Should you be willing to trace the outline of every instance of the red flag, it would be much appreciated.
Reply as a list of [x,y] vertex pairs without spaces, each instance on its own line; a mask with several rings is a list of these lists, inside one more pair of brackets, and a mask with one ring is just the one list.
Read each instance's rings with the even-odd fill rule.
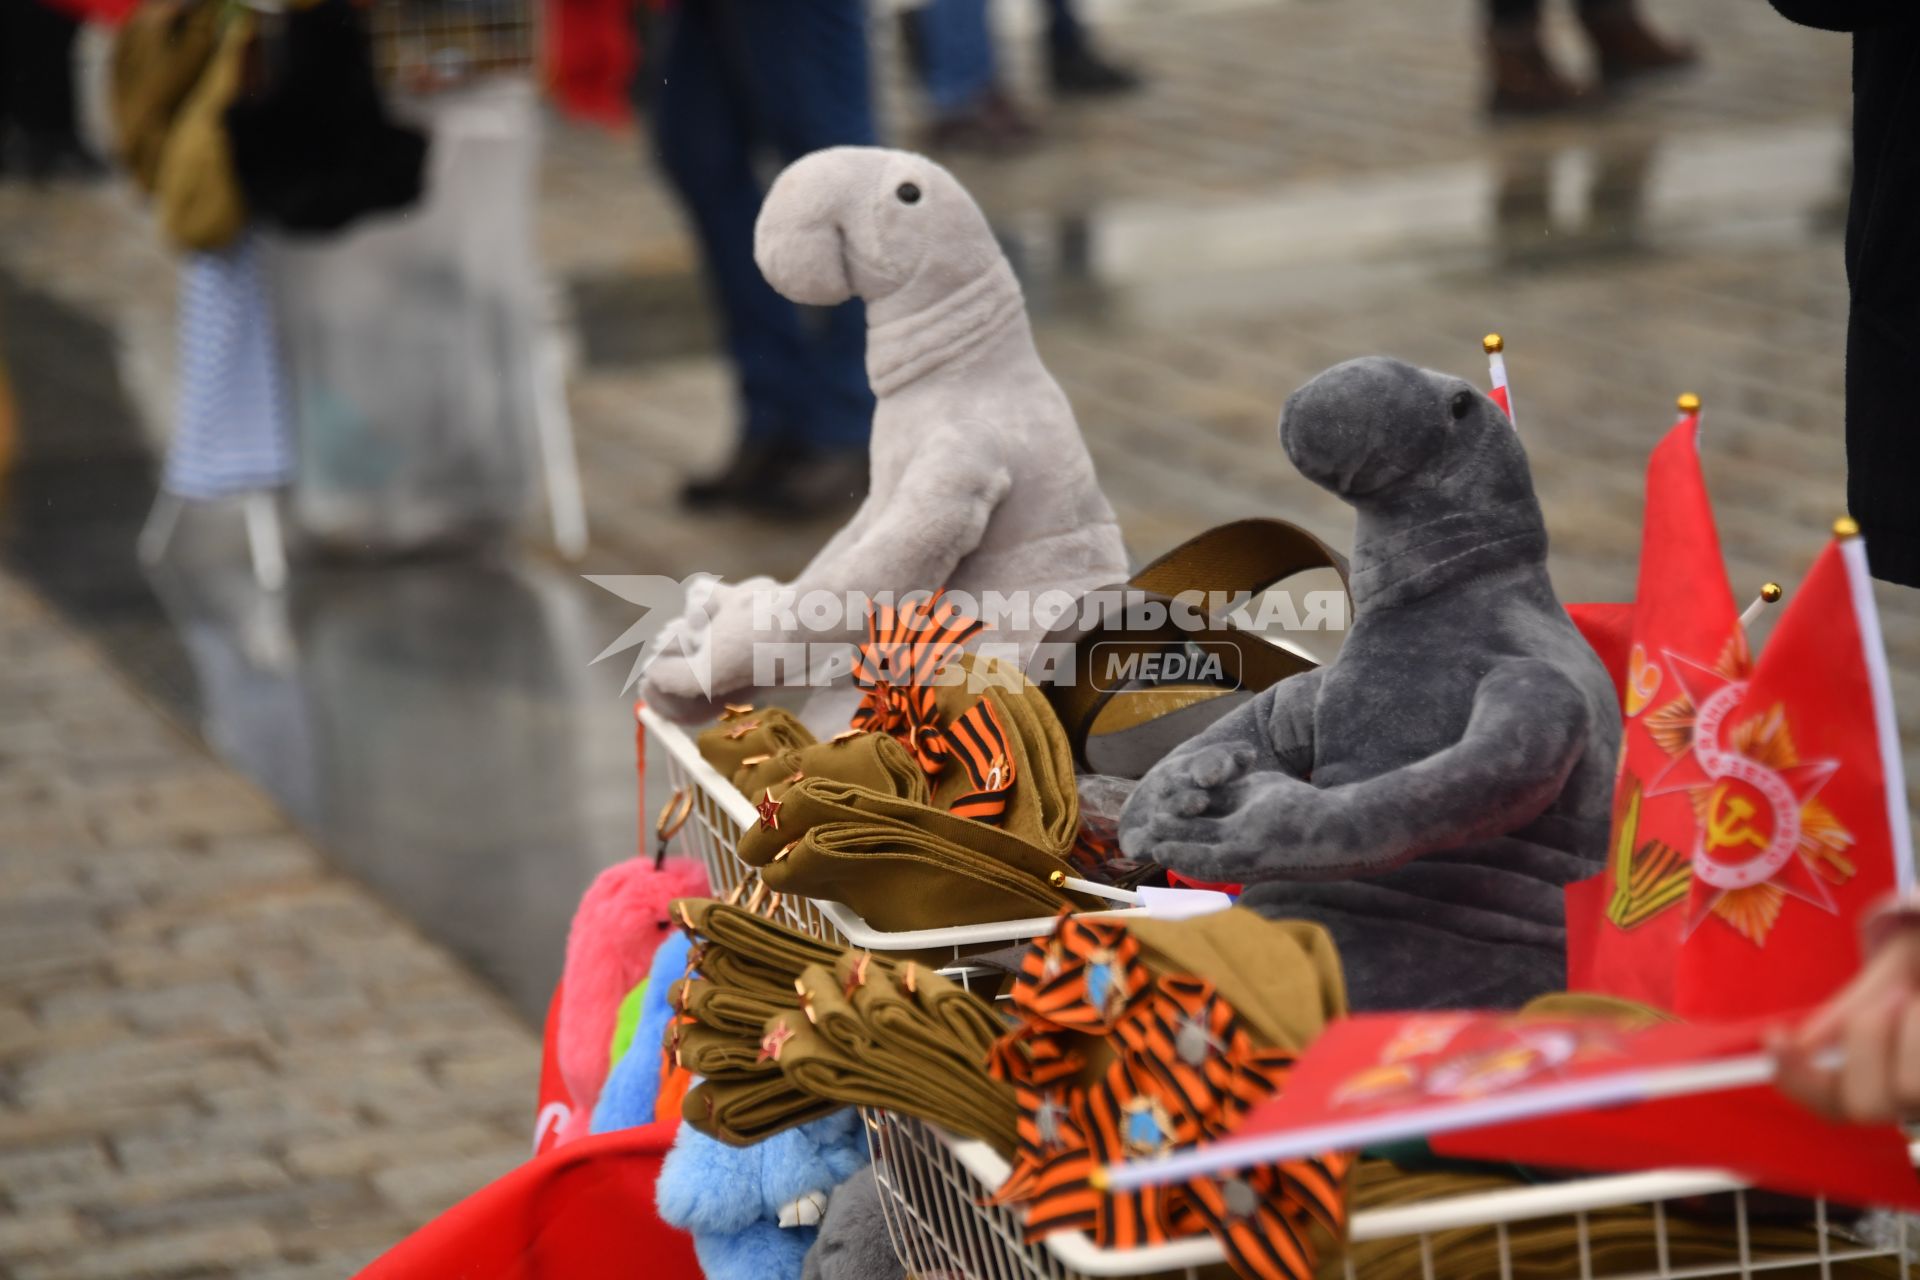
[[1664,1023],[1636,1028],[1605,1016],[1564,1017],[1472,1011],[1357,1015],[1331,1025],[1296,1062],[1284,1092],[1253,1110],[1232,1137],[1156,1159],[1109,1169],[1112,1188],[1174,1181],[1200,1173],[1426,1135],[1441,1153],[1609,1171],[1679,1166],[1723,1169],[1765,1187],[1859,1204],[1920,1208],[1920,1190],[1904,1138],[1894,1126],[1835,1125],[1792,1103],[1767,1085],[1773,1065],[1761,1050],[1770,1018],[1706,1024]]
[[1867,908],[1896,890],[1910,890],[1914,873],[1904,783],[1884,655],[1861,540],[1855,534],[1837,539],[1819,556],[1751,670],[1680,665],[1675,671],[1687,695],[1685,750],[1646,785],[1653,799],[1681,798],[1699,817],[1692,853],[1693,878],[1681,912],[1683,939],[1676,957],[1675,1011],[1686,1017],[1733,1017],[1810,1006],[1832,995],[1859,968],[1858,930]]
[[1698,459],[1699,401],[1683,395],[1680,419],[1654,451],[1648,464],[1640,567],[1624,670],[1622,747],[1605,872],[1567,888],[1569,989],[1604,992],[1672,1008],[1675,992],[1674,956],[1686,925],[1684,909],[1699,821],[1692,799],[1680,790],[1658,791],[1653,785],[1688,748],[1693,705],[1684,676],[1698,671],[1743,675],[1748,656]]
[[1632,603],[1590,602],[1568,604],[1566,608],[1576,627],[1594,650],[1611,677],[1621,704],[1625,704],[1628,660],[1633,637],[1634,609]]

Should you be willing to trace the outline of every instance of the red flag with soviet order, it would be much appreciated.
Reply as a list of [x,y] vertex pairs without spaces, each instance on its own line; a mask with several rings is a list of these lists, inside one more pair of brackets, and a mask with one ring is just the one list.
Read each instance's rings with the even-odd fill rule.
[[1724,1169],[1764,1187],[1855,1204],[1920,1209],[1920,1189],[1902,1133],[1894,1127],[1831,1123],[1772,1089],[1773,1064],[1763,1048],[1772,1018],[1633,1026],[1611,1017],[1449,1011],[1355,1015],[1332,1023],[1296,1061],[1283,1093],[1256,1106],[1231,1136],[1167,1155],[1108,1168],[1108,1184],[1117,1189],[1176,1182],[1198,1174],[1425,1136],[1439,1154],[1540,1163],[1553,1167],[1617,1172],[1671,1166]]
[[1746,648],[1700,466],[1698,399],[1686,395],[1679,420],[1652,454],[1647,467],[1640,567],[1626,654],[1623,687],[1623,734],[1606,871],[1567,888],[1569,989],[1605,992],[1671,1009],[1675,995],[1675,952],[1684,932],[1686,900],[1700,820],[1693,797],[1681,790],[1659,790],[1656,784],[1688,748],[1693,705],[1688,681],[1695,672],[1738,672],[1746,665]]
[[1686,711],[1671,723],[1685,734],[1685,750],[1647,784],[1650,797],[1683,799],[1699,816],[1691,884],[1681,912],[1683,939],[1676,957],[1675,1011],[1686,1017],[1727,1018],[1808,1006],[1833,994],[1859,967],[1858,929],[1866,910],[1893,891],[1910,889],[1913,873],[1903,774],[1881,639],[1861,539],[1845,535],[1826,547],[1787,606],[1752,670],[1683,664],[1674,671],[1687,693]]

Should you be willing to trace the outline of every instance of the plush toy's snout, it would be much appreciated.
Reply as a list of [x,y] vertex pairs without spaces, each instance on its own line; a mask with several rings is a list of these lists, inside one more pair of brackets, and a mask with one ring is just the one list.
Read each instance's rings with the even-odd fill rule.
[[879,158],[887,154],[874,148],[836,147],[808,154],[784,169],[771,187],[755,225],[755,260],[774,289],[794,301],[810,305],[832,306],[864,292],[853,265],[849,237],[850,223],[859,220],[859,204],[870,197]]
[[1283,448],[1301,474],[1332,492],[1349,500],[1365,498],[1416,470],[1443,446],[1452,410],[1443,378],[1401,361],[1379,356],[1350,360],[1325,371],[1294,392],[1285,403],[1279,424]]

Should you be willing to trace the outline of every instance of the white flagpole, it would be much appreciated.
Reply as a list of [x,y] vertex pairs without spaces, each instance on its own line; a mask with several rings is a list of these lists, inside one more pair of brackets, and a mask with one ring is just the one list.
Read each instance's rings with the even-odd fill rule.
[[1488,358],[1490,385],[1495,393],[1494,398],[1501,403],[1511,422],[1518,426],[1504,358],[1504,341],[1500,333],[1488,333],[1483,338],[1483,349]]
[[1846,569],[1874,705],[1875,732],[1880,752],[1897,886],[1902,895],[1912,895],[1915,883],[1914,858],[1903,761],[1898,735],[1887,660],[1867,563],[1866,548],[1857,522],[1843,516],[1833,526]]
[[1777,602],[1782,598],[1783,588],[1776,582],[1769,581],[1763,584],[1755,598],[1740,616],[1739,621],[1742,628],[1748,628],[1762,615],[1768,606]]

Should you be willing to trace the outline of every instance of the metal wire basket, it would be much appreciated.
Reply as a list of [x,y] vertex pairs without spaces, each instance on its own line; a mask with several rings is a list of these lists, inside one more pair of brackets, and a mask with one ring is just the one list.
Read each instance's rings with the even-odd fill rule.
[[[1418,1249],[1423,1280],[1512,1280],[1517,1266],[1512,1227],[1549,1218],[1572,1222],[1578,1261],[1568,1280],[1705,1280],[1711,1278],[1757,1279],[1795,1268],[1827,1277],[1837,1264],[1872,1259],[1909,1259],[1907,1217],[1887,1219],[1883,1239],[1853,1243],[1831,1232],[1825,1202],[1814,1205],[1816,1249],[1790,1253],[1755,1249],[1746,1183],[1713,1171],[1660,1171],[1601,1177],[1457,1196],[1413,1205],[1356,1212],[1350,1224],[1349,1241],[1413,1241]],[[896,1251],[913,1277],[962,1276],[975,1280],[1077,1280],[1081,1277],[1168,1276],[1196,1280],[1203,1268],[1218,1267],[1224,1256],[1211,1238],[1195,1238],[1134,1250],[1101,1249],[1080,1232],[1059,1232],[1037,1245],[1024,1243],[1018,1211],[981,1204],[1009,1172],[1006,1163],[981,1143],[954,1139],[922,1121],[893,1113],[868,1114],[869,1137],[882,1206]],[[1677,1265],[1668,1241],[1669,1204],[1710,1195],[1731,1195],[1734,1257],[1711,1264]],[[1648,1209],[1652,1269],[1602,1270],[1588,1229],[1592,1213],[1631,1207]],[[1498,1268],[1470,1277],[1436,1270],[1436,1241],[1441,1235],[1476,1229],[1492,1233]],[[1349,1280],[1366,1280],[1349,1253],[1339,1273]]]
[[[1493,1235],[1499,1280],[1513,1280],[1517,1270],[1512,1226],[1551,1218],[1571,1221],[1578,1252],[1569,1280],[1758,1280],[1798,1267],[1827,1278],[1836,1264],[1880,1258],[1901,1260],[1900,1275],[1910,1274],[1907,1217],[1889,1218],[1880,1238],[1854,1241],[1829,1231],[1828,1206],[1814,1202],[1815,1249],[1791,1254],[1754,1249],[1746,1182],[1716,1171],[1673,1170],[1590,1178],[1467,1195],[1353,1214],[1350,1241],[1411,1240],[1419,1250],[1423,1280],[1483,1280],[1436,1271],[1437,1241],[1443,1234],[1478,1229]],[[954,1138],[926,1122],[893,1112],[867,1111],[866,1124],[883,1210],[896,1253],[916,1280],[1072,1280],[1124,1276],[1171,1276],[1193,1280],[1225,1263],[1221,1248],[1208,1236],[1130,1250],[1100,1248],[1082,1232],[1058,1232],[1035,1244],[1024,1241],[1020,1210],[983,1204],[1010,1172],[1006,1162],[982,1143]],[[705,863],[716,895],[738,894],[769,908],[791,926],[837,944],[883,951],[953,947],[953,975],[964,981],[977,972],[964,964],[965,949],[982,942],[1022,942],[1052,927],[1050,918],[900,934],[876,930],[840,904],[774,894],[733,851],[744,829],[757,818],[752,804],[702,758],[691,739],[678,727],[642,707],[638,712],[644,743],[656,752],[683,813],[676,832]],[[1734,1257],[1710,1264],[1678,1265],[1668,1239],[1669,1204],[1711,1195],[1731,1196]],[[1602,1270],[1589,1233],[1590,1215],[1630,1207],[1646,1208],[1650,1225],[1646,1251],[1656,1266],[1624,1272]],[[1344,1264],[1345,1280],[1367,1280],[1349,1255]]]
[[530,75],[537,64],[539,29],[532,0],[375,0],[368,13],[376,71],[385,85],[413,94],[439,92],[492,75]]

